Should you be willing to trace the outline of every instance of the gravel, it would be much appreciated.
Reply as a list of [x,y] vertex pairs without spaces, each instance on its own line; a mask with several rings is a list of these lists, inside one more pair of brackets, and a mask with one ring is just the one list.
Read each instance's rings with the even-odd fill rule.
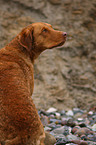
[[95,110],[88,111],[86,110],[82,110],[78,108],[73,108],[73,110],[65,111],[66,110],[59,111],[55,108],[51,107],[53,108],[50,108],[46,111],[42,110],[38,111],[39,114],[42,122],[44,126],[44,130],[48,132],[55,137],[56,141],[57,142],[53,145],[87,145],[96,145],[96,114]]

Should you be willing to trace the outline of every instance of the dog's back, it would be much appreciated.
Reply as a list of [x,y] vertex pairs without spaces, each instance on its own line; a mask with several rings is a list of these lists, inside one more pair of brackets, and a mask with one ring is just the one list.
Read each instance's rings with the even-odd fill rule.
[[35,23],[31,25],[30,25],[22,30],[20,34],[14,39],[4,48],[0,50],[0,138],[1,144],[10,145],[44,145],[44,141],[45,135],[42,123],[41,122],[38,113],[31,97],[31,96],[33,92],[34,83],[33,72],[33,67],[34,59],[36,59],[40,54],[40,53],[46,49],[52,49],[52,48],[60,45],[60,46],[65,42],[66,34],[66,33],[54,30],[49,24],[43,23]]
[[[34,104],[32,100],[29,96],[32,94],[33,88],[29,88],[31,83],[31,86],[33,86],[33,71],[31,66],[31,71],[28,65],[28,63],[26,64],[22,58],[15,54],[13,55],[9,52],[4,48],[4,49],[0,50],[0,141],[2,142],[6,140],[6,145],[8,144],[12,145],[19,144],[28,144],[28,139],[29,140],[31,140],[31,143],[29,142],[29,144],[31,144],[33,139],[33,145],[36,145],[36,141],[37,142],[34,138],[39,135],[40,136],[39,134],[43,134],[43,138],[44,137],[43,130],[42,131],[42,133],[38,130],[41,130],[42,128],[42,124],[41,123],[36,109]],[[14,60],[18,60],[17,62]]]

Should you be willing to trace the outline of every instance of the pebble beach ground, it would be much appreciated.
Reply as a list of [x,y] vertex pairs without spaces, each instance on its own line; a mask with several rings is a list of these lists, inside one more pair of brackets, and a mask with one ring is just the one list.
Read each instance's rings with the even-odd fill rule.
[[40,116],[42,122],[44,126],[44,130],[48,132],[55,137],[56,141],[55,141],[54,145],[96,145],[96,109],[95,107],[89,111],[78,109],[80,108],[73,108],[73,110],[65,111],[66,110],[59,111],[55,108],[50,108],[46,111],[41,110],[39,111],[38,112]]

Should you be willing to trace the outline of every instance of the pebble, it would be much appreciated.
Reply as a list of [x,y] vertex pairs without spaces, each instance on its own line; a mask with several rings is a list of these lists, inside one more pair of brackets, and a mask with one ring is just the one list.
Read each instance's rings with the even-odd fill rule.
[[58,109],[52,107],[50,108],[45,112],[50,113],[58,111],[56,110]]
[[44,131],[51,131],[52,129],[52,128],[45,126]]
[[48,124],[48,117],[43,115],[41,115],[40,119],[41,117],[41,121],[44,127],[45,126]]
[[57,119],[50,119],[51,124],[53,121],[54,123],[59,124],[60,123],[61,125],[61,120]]
[[78,117],[79,119],[82,115],[83,114],[79,112],[74,114],[74,118],[77,118],[78,121]]
[[80,126],[76,126],[72,128],[72,133],[74,134],[76,132],[78,132],[76,131],[80,129]]
[[54,129],[53,132],[56,134],[63,134],[64,132],[64,126],[62,126],[62,127]]
[[78,136],[85,135],[83,134],[87,135],[91,133],[91,130],[87,129],[89,128],[84,127],[79,129],[74,133],[77,134]]
[[72,110],[70,110],[65,114],[68,116],[73,116],[74,114]]
[[88,114],[89,115],[93,115],[93,111],[89,111]]
[[76,122],[72,119],[69,119],[66,124],[67,126],[71,126],[72,127],[76,126]]
[[77,124],[81,127],[86,127],[86,124],[83,122],[81,122]]
[[64,134],[65,136],[70,134],[72,129],[70,129],[72,128],[68,126],[64,126]]
[[56,112],[55,114],[57,119],[59,119],[61,115],[59,114],[61,113]]
[[65,110],[62,110],[61,112],[61,116],[65,115],[66,114]]
[[50,134],[47,132],[45,132],[45,143],[44,141],[45,145],[53,145],[57,142],[56,141],[55,137]]
[[92,127],[92,130],[95,131],[96,131],[96,125],[95,123]]
[[90,133],[87,137],[87,139],[91,141],[95,141],[96,143],[96,134],[92,135]]
[[[44,130],[50,133],[51,137],[52,137],[53,135],[53,139],[51,138],[49,144],[48,140],[47,138],[47,143],[46,145],[80,145],[96,145],[96,114],[95,110],[94,110],[87,112],[86,110],[82,110],[78,108],[73,108],[73,110],[71,110],[67,111],[63,110],[59,112],[56,108],[51,107],[46,111],[38,111],[39,114],[42,122],[44,126]],[[55,141],[54,139],[55,137]],[[54,141],[54,144],[53,143]]]
[[69,141],[74,140],[78,140],[78,137],[74,135],[71,134],[71,132],[68,136],[67,134],[67,138]]
[[84,111],[78,108],[73,108],[74,115],[75,114],[79,113],[82,114],[84,113]]
[[83,118],[79,118],[77,119],[78,121],[79,122],[83,121]]
[[88,141],[88,143],[87,141],[88,145],[96,145],[96,142]]
[[[61,138],[66,139],[66,137],[62,134],[54,134],[54,137],[58,140],[59,139],[63,139]],[[53,135],[52,132],[51,134]]]

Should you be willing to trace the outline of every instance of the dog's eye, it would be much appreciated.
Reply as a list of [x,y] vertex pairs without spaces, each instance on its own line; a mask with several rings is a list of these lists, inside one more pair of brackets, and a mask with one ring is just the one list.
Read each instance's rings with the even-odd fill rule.
[[48,30],[47,29],[43,29],[42,32],[48,32]]

